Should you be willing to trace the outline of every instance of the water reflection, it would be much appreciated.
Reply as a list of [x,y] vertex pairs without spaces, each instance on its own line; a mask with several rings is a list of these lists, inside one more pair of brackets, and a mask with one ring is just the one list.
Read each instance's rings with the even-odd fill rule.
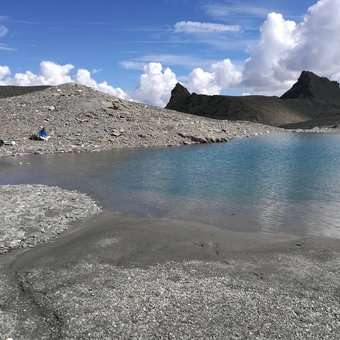
[[246,139],[223,144],[170,148],[101,152],[89,154],[48,155],[4,159],[0,161],[0,184],[11,183],[40,183],[81,190],[90,194],[100,201],[106,209],[117,211],[138,213],[143,216],[150,216],[189,219],[220,226],[224,228],[246,231],[256,231],[261,230],[266,232],[321,235],[340,238],[340,136],[335,134],[329,135],[312,134],[304,135],[285,134]]

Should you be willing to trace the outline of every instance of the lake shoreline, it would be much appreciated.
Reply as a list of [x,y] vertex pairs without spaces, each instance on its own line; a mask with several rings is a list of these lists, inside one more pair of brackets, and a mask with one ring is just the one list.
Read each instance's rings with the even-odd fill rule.
[[161,127],[159,131],[154,130],[150,136],[139,137],[142,141],[136,139],[132,136],[128,136],[125,130],[120,132],[120,136],[124,136],[123,140],[115,139],[101,139],[90,141],[86,131],[83,136],[77,136],[77,142],[75,143],[66,136],[58,136],[52,135],[48,141],[43,141],[31,140],[25,137],[19,136],[12,136],[12,140],[16,143],[10,146],[10,140],[6,146],[0,147],[0,158],[5,157],[38,154],[73,153],[88,152],[97,152],[118,149],[139,149],[154,147],[166,147],[186,145],[218,143],[228,142],[236,139],[274,133],[284,133],[290,130],[254,123],[239,121],[218,121],[210,119],[199,118],[197,121],[191,119],[184,121],[183,132],[179,131],[167,132],[161,133]]
[[[318,127],[310,129],[286,129],[245,121],[218,121],[206,118],[200,118],[196,123],[200,124],[199,128],[189,125],[185,128],[185,133],[179,132],[172,136],[167,131],[163,136],[158,132],[157,136],[150,135],[150,138],[144,137],[140,137],[145,140],[142,143],[127,136],[125,131],[121,132],[121,136],[125,135],[124,141],[113,140],[111,139],[106,140],[102,138],[96,141],[91,142],[86,134],[77,137],[77,143],[68,140],[67,136],[53,136],[47,141],[43,141],[31,140],[25,137],[19,136],[12,136],[14,144],[9,141],[7,145],[0,147],[0,158],[16,157],[40,154],[81,153],[86,153],[115,150],[152,148],[165,147],[175,147],[189,145],[200,144],[223,143],[244,138],[281,133],[340,133],[340,127]],[[187,123],[193,122],[190,119]]]

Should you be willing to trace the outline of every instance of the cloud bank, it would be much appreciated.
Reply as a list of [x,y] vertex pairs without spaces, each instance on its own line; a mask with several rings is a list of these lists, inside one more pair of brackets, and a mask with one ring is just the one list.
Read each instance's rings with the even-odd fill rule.
[[24,86],[47,85],[56,85],[73,81],[69,73],[74,67],[73,65],[69,64],[63,65],[59,65],[53,62],[49,61],[42,61],[40,64],[40,74],[35,74],[30,71],[26,71],[25,73],[17,73],[11,76],[11,72],[8,66],[0,66],[0,85],[11,85]]
[[15,73],[12,77],[10,68],[7,66],[0,66],[0,85],[32,86],[45,85],[57,85],[65,83],[76,82],[91,87],[95,89],[123,99],[130,100],[130,96],[120,88],[115,88],[111,86],[106,82],[99,83],[93,79],[89,70],[83,69],[79,69],[73,77],[70,73],[74,68],[74,66],[70,64],[60,65],[51,61],[42,61],[40,64],[40,74],[35,74],[30,71],[27,71],[23,73]]
[[23,73],[16,73],[12,76],[11,69],[7,66],[0,66],[0,85],[32,86],[43,85],[57,85],[65,83],[75,82],[92,88],[99,91],[127,100],[138,101],[162,107],[166,105],[170,97],[171,91],[178,81],[175,74],[168,67],[163,70],[163,66],[159,63],[150,63],[145,65],[136,90],[129,94],[120,88],[114,88],[106,82],[98,82],[92,78],[91,72],[86,69],[78,69],[73,76],[69,73],[74,70],[74,66],[70,64],[60,65],[51,61],[42,61],[40,64],[40,74],[35,74],[29,70]]

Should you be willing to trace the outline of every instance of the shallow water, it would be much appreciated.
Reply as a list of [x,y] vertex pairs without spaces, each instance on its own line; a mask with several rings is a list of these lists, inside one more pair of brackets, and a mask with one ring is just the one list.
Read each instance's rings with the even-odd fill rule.
[[106,152],[74,154],[42,155],[8,158],[0,160],[0,184],[27,183],[38,183],[61,186],[86,192],[101,202],[106,210],[134,213],[143,216],[187,219],[211,224],[232,230],[247,231],[259,231],[300,235],[313,235],[340,238],[340,134],[289,134],[277,135],[256,137],[220,144],[187,146],[178,148],[168,148],[121,150]]

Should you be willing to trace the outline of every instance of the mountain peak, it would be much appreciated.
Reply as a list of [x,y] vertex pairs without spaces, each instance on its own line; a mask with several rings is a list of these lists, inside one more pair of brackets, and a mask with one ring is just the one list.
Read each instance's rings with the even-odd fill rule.
[[309,71],[303,71],[298,79],[298,80],[293,86],[293,87],[281,96],[281,99],[294,99],[313,98],[317,100],[327,101],[336,99],[340,101],[340,92],[339,83],[335,81],[332,81],[325,77],[321,77]]
[[180,111],[179,107],[180,109],[184,104],[184,107],[186,102],[190,96],[190,92],[181,84],[178,82],[171,92],[171,97],[169,102],[166,107],[166,109],[175,109]]
[[180,83],[178,82],[172,91],[173,94],[177,96],[179,95],[181,96],[185,96],[190,95],[189,91]]

